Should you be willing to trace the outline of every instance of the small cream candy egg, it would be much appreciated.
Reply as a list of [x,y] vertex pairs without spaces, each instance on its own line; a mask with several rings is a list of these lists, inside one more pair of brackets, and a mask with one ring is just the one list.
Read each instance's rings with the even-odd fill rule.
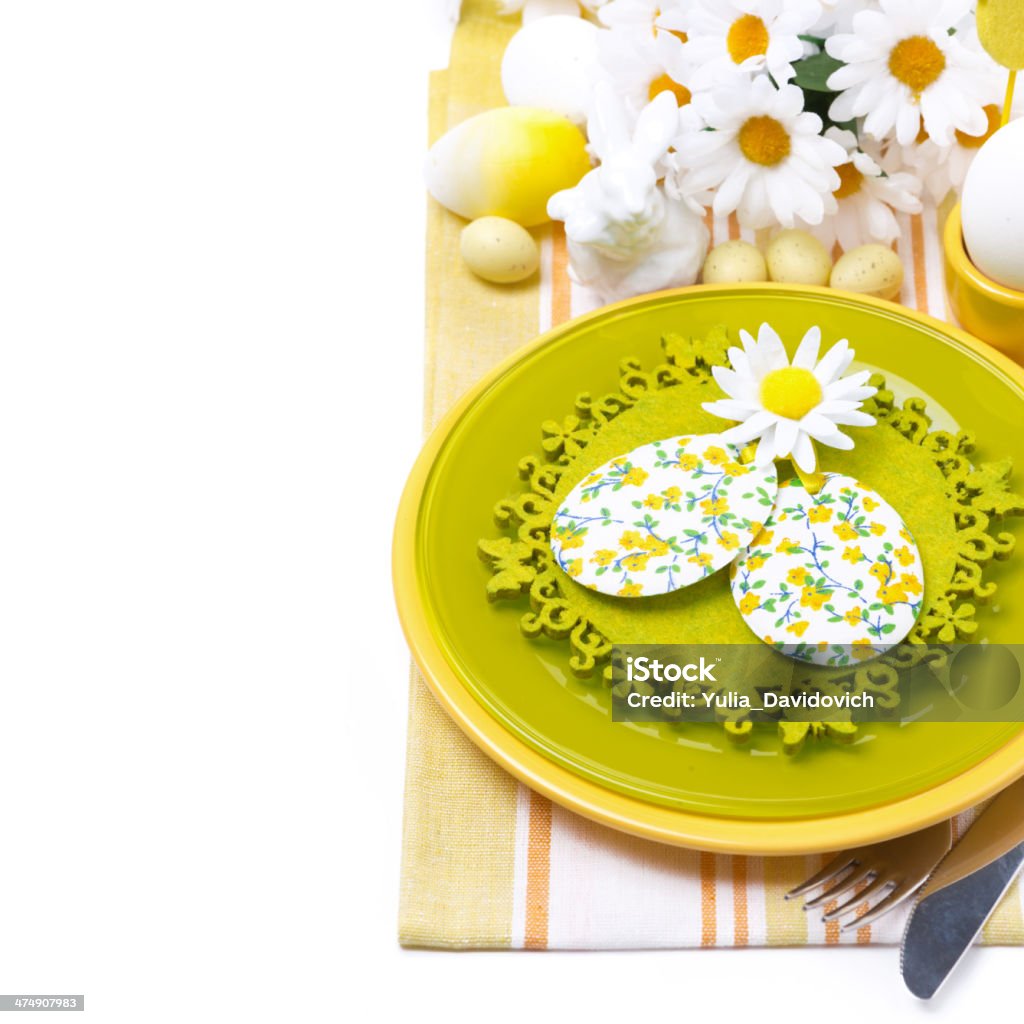
[[536,242],[527,230],[511,220],[493,216],[486,216],[473,221],[463,229],[460,239],[460,252],[465,263],[477,276],[494,283],[512,283],[524,280],[536,271],[539,263],[539,252]]
[[833,268],[830,280],[831,287],[886,299],[893,299],[898,295],[902,286],[904,274],[903,266],[899,258],[893,250],[881,244],[870,244],[855,248],[843,254]]
[[828,284],[832,263],[829,253],[821,242],[808,232],[796,229],[787,229],[779,233],[769,244],[766,251],[766,263],[770,279],[775,282],[824,286]]
[[714,247],[705,260],[702,273],[704,283],[715,284],[754,282],[766,281],[768,277],[766,262],[760,251],[751,243],[740,240],[732,240]]
[[1024,119],[1013,121],[996,131],[979,149],[966,175],[962,195],[962,231],[968,255],[979,271],[996,283],[1024,292],[1024,198],[1021,184],[1024,165]]
[[501,66],[502,87],[509,104],[547,109],[563,115],[579,125],[585,124],[589,99],[598,71],[598,37],[600,30],[593,24],[576,16],[554,15],[540,18],[524,25],[510,40],[504,53]]

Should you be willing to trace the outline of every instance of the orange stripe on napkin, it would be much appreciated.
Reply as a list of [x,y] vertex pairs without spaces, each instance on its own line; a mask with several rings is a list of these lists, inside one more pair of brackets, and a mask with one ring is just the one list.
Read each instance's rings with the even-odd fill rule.
[[561,222],[555,222],[552,229],[551,320],[552,328],[569,320],[571,316],[571,284],[568,274],[568,260],[567,245],[564,226]]
[[717,937],[717,926],[716,859],[714,854],[702,852],[700,856],[701,916],[701,946],[715,946]]
[[740,238],[741,231],[737,216],[734,211],[728,218],[728,231],[730,240],[736,240]]
[[530,789],[527,859],[527,873],[524,944],[526,949],[546,949],[548,944],[551,833],[552,827],[552,806],[549,800]]
[[910,217],[913,258],[913,269],[915,300],[915,307],[920,312],[928,313],[928,297],[923,220],[919,213]]

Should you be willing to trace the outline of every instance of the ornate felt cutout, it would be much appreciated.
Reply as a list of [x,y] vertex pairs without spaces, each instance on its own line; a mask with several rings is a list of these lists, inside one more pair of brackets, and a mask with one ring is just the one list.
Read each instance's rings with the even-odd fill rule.
[[921,611],[924,591],[924,569],[916,543],[896,510],[869,486],[842,474],[826,474],[823,488],[812,497],[799,480],[789,480],[779,488],[776,504],[762,531],[730,569],[732,593],[740,614],[755,635],[790,657],[820,665],[845,666],[880,655],[907,636]]
[[636,598],[668,593],[693,584],[733,561],[758,533],[773,504],[778,485],[773,466],[763,469],[741,463],[739,450],[713,434],[669,438],[645,444],[598,467],[575,486],[553,516],[551,547],[559,567],[579,584],[617,597]]

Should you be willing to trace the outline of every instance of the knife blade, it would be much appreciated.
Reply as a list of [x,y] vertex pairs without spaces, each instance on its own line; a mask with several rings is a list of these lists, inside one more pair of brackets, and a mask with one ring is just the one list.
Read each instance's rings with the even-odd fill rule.
[[966,953],[1000,900],[1024,864],[1024,778],[1014,783],[993,800],[960,841],[943,859],[924,886],[908,920],[901,946],[901,972],[908,989],[920,999],[930,999]]

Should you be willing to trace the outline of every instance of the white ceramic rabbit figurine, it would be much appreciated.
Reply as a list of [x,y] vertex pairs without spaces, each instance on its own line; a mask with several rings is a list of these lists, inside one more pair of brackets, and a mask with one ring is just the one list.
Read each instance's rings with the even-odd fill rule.
[[588,128],[591,147],[602,163],[571,189],[555,193],[548,202],[548,215],[565,223],[572,280],[597,292],[606,302],[694,282],[705,258],[709,236],[702,219],[679,199],[669,197],[658,181],[664,170],[662,162],[679,130],[679,109],[672,94],[663,91],[642,110],[631,133],[626,108],[607,82],[596,87]]

